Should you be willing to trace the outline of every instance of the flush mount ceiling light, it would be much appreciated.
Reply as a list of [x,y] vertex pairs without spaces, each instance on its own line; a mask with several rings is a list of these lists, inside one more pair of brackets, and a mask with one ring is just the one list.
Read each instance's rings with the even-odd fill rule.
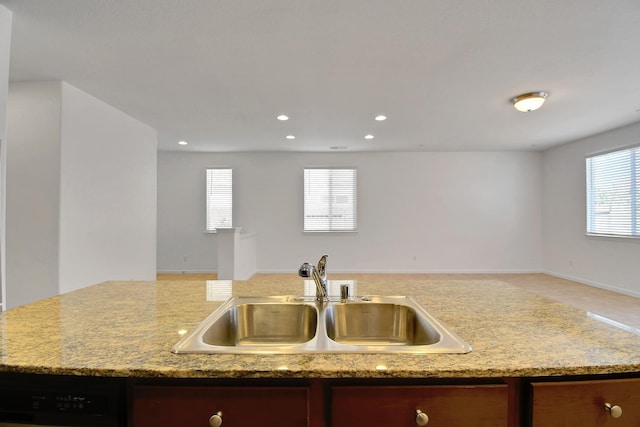
[[184,145],[188,145],[188,143],[186,141],[182,140],[177,142],[179,143],[177,144],[184,146]]
[[387,119],[387,116],[383,115],[378,115],[373,118],[377,121],[383,121]]
[[289,140],[294,140],[295,138],[295,136],[293,135],[287,135],[285,138]]
[[374,135],[368,134],[363,137],[368,140],[374,139]]
[[285,121],[289,119],[290,118],[286,115],[282,114],[277,116],[277,119],[281,121]]
[[528,112],[533,111],[538,109],[542,106],[549,94],[543,91],[527,93],[517,96],[512,99],[514,106],[518,111],[524,112]]

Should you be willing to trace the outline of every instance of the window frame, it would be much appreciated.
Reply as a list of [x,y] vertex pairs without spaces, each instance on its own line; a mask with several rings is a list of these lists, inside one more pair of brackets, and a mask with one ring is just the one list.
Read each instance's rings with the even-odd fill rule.
[[[342,234],[345,233],[358,233],[358,208],[357,204],[358,184],[358,171],[356,167],[340,166],[308,166],[303,168],[303,204],[302,208],[303,212],[303,233],[321,233],[325,234],[330,233]],[[312,170],[335,171],[353,171],[353,180],[349,189],[351,190],[352,199],[350,203],[351,207],[351,214],[353,218],[351,228],[346,228],[330,227],[321,229],[307,228],[307,212],[308,208],[307,191],[307,171],[314,171]]]
[[[220,166],[222,167],[207,167],[205,170],[205,233],[216,233],[218,229],[233,229],[233,168]],[[229,193],[221,196],[230,198],[229,207],[230,211],[229,213],[230,220],[228,227],[210,227],[210,216],[215,214],[209,212],[213,203],[210,200],[211,193],[209,173],[213,171],[229,171],[230,185]]]
[[[586,218],[586,236],[591,237],[604,238],[640,240],[640,144],[635,144],[629,146],[613,149],[592,154],[585,156]],[[621,162],[614,166],[623,166],[622,173],[630,176],[618,180],[628,179],[628,192],[620,191],[622,193],[628,193],[629,201],[628,200],[629,229],[628,233],[606,231],[610,232],[597,231],[595,223],[597,215],[603,214],[597,212],[596,208],[599,204],[597,200],[602,198],[595,194],[599,190],[598,185],[603,186],[602,177],[599,183],[594,182],[593,170],[592,159],[609,155],[616,153],[623,153],[628,151],[630,153],[628,161]],[[623,208],[623,203],[618,204],[610,204],[607,214],[611,213],[611,207]],[[619,194],[614,194],[614,197],[619,197]],[[608,180],[613,179],[609,175]],[[606,193],[604,197],[609,196]]]

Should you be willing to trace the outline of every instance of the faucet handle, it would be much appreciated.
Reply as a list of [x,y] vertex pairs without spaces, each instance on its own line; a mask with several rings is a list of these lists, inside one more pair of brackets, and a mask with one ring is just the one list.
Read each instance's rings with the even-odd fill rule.
[[349,285],[347,284],[341,284],[340,287],[340,298],[341,302],[347,302],[349,298]]

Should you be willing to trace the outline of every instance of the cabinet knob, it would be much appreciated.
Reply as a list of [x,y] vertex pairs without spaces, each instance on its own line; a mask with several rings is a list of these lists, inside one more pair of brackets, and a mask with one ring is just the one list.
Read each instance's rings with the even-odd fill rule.
[[622,416],[622,412],[623,412],[621,407],[616,405],[612,405],[609,403],[605,403],[604,406],[605,408],[609,413],[612,418],[618,418]]
[[416,412],[416,424],[420,426],[424,426],[428,424],[429,420],[429,418],[427,414],[423,412],[419,409],[417,409]]
[[209,425],[212,427],[218,427],[222,426],[223,422],[222,417],[222,411],[221,413],[220,411],[210,417],[209,420]]

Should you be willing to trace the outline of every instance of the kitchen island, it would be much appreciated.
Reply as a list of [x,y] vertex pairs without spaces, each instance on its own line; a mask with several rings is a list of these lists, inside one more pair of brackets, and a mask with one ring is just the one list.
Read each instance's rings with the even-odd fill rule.
[[[139,397],[142,405],[133,405],[134,411],[143,411],[159,389],[185,387],[185,393],[193,393],[192,387],[275,387],[286,390],[302,388],[308,399],[309,425],[341,425],[334,417],[339,410],[333,402],[349,402],[349,386],[363,397],[371,390],[370,402],[385,398],[374,394],[381,387],[393,387],[395,397],[402,390],[419,393],[420,387],[485,387],[487,391],[502,387],[510,425],[527,424],[536,413],[532,383],[549,384],[564,380],[634,381],[631,385],[637,396],[640,391],[640,334],[601,321],[587,313],[503,282],[483,280],[463,280],[385,279],[381,276],[353,284],[358,295],[410,295],[470,345],[474,350],[466,354],[347,354],[319,353],[292,355],[172,354],[170,348],[188,331],[196,326],[227,298],[233,296],[300,295],[312,290],[301,278],[265,275],[250,281],[209,281],[107,282],[10,310],[0,315],[0,375],[80,376],[94,378],[111,377],[127,379],[129,401]],[[129,416],[129,424],[145,425],[142,419]],[[622,418],[633,416],[634,409],[627,407]],[[613,413],[602,410],[603,417]]]

